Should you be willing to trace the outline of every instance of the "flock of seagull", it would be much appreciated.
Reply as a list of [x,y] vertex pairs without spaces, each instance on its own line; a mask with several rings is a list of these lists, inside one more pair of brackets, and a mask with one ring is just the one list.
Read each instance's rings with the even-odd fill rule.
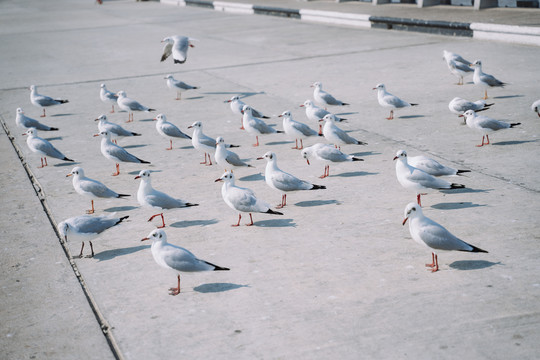
[[[354,138],[338,126],[343,119],[330,112],[327,108],[349,105],[324,90],[321,82],[314,82],[313,100],[306,100],[302,105],[309,120],[320,125],[318,131],[303,123],[293,119],[290,111],[281,113],[283,131],[276,129],[265,122],[269,117],[245,103],[237,95],[227,100],[233,113],[241,117],[241,128],[255,139],[253,146],[260,146],[259,137],[284,132],[310,165],[310,160],[322,161],[325,165],[321,180],[330,175],[330,164],[364,160],[342,152],[340,146],[351,145],[366,146],[366,142]],[[405,206],[403,225],[409,220],[410,234],[415,241],[429,248],[432,253],[432,263],[426,265],[434,272],[439,270],[437,251],[487,252],[456,237],[441,225],[422,214],[421,195],[431,191],[463,188],[463,185],[444,180],[440,176],[454,176],[471,171],[451,168],[425,156],[408,157],[405,150],[399,150],[395,155],[397,180],[404,188],[416,193],[418,200]],[[203,134],[203,122],[197,121],[188,127],[194,133],[190,136],[168,121],[164,113],[155,116],[157,132],[169,142],[168,150],[173,149],[173,140],[182,139],[190,140],[194,148],[205,156],[201,164],[212,165],[212,154],[216,164],[226,171],[216,181],[223,182],[221,192],[224,202],[238,213],[238,222],[231,226],[239,226],[243,214],[250,214],[248,226],[253,225],[252,213],[283,215],[280,211],[273,210],[269,204],[257,197],[253,191],[236,185],[233,169],[252,166],[232,150],[239,145],[228,144],[222,136],[215,138]],[[152,240],[151,252],[158,265],[177,271],[178,285],[170,289],[171,296],[180,293],[180,272],[230,270],[200,259],[186,249],[169,243],[163,229],[166,225],[163,210],[168,209],[193,207],[197,204],[175,198],[154,188],[151,182],[151,171],[142,169],[135,179],[140,181],[136,199],[141,206],[159,210],[148,221],[160,216],[161,224],[142,240]],[[482,72],[482,61],[469,62],[457,54],[445,51],[443,55],[450,71],[459,78],[458,85],[462,84],[465,76],[473,73],[473,82],[484,91],[484,98],[475,102],[455,97],[449,104],[450,111],[464,118],[467,125],[482,134],[482,146],[490,144],[489,133],[521,125],[518,123],[508,123],[477,114],[493,105],[486,102],[488,89],[507,85],[491,75]],[[82,241],[79,257],[83,257],[84,241],[88,240],[94,257],[92,240],[106,230],[123,222],[128,216],[95,216],[94,200],[106,198],[123,198],[131,195],[115,192],[99,181],[86,176],[82,167],[76,166],[65,176],[72,177],[75,191],[91,200],[91,207],[86,214],[64,220],[57,227],[65,241],[74,237]],[[101,154],[115,164],[115,176],[120,175],[120,162],[150,164],[119,146],[116,139],[141,135],[112,122],[103,114],[96,119],[101,141]],[[264,177],[268,186],[280,192],[282,196],[277,210],[287,206],[287,192],[308,190],[325,190],[326,186],[305,181],[279,168],[276,153],[269,151],[258,159],[267,161]],[[73,162],[48,141],[38,136],[37,131],[57,131],[58,128],[48,126],[25,115],[23,109],[17,108],[16,124],[26,129],[28,149],[41,156],[41,168],[48,166],[47,157]],[[102,83],[99,98],[111,107],[111,113],[115,112],[115,106],[129,114],[126,122],[133,122],[134,112],[151,112],[156,111],[127,96],[125,91],[112,92]],[[183,36],[170,36],[161,41],[165,44],[161,61],[171,57],[176,65],[187,61],[187,51],[193,44],[193,39]],[[387,91],[384,84],[379,84],[372,89],[377,91],[378,104],[390,110],[388,120],[394,119],[394,111],[418,105],[403,100]],[[67,103],[66,99],[57,99],[39,94],[36,86],[31,85],[30,102],[43,110],[42,118],[46,116],[46,108]],[[176,99],[180,101],[182,92],[198,89],[167,74],[167,87],[176,92]],[[323,137],[327,143],[318,143],[304,148],[304,139]],[[540,99],[531,106],[540,117]]]

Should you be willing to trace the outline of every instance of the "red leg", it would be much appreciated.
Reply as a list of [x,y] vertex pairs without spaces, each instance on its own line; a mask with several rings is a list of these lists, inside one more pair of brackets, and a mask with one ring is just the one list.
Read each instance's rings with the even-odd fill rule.
[[236,224],[230,225],[233,227],[238,227],[240,224],[241,216],[240,212],[239,214],[238,223]]
[[115,139],[111,141],[115,144],[117,144],[117,140]]
[[255,147],[259,146],[259,143],[258,136],[256,136],[256,144],[253,144],[254,148]]
[[295,139],[295,147],[292,147],[292,149],[299,149],[298,146],[298,139]]
[[164,228],[165,226],[163,213],[158,213],[160,214],[156,214],[150,217],[150,220],[149,218],[148,222],[152,221],[155,217],[160,216],[161,216],[162,222],[162,226],[158,226],[157,228]]
[[117,162],[116,167],[116,173],[112,174],[112,176],[118,176],[120,173],[119,169],[119,165]]
[[390,111],[390,116],[387,118],[385,119],[390,120],[394,119],[393,114],[393,110]]
[[168,148],[165,149],[167,150],[172,150],[173,149],[172,144],[172,140],[170,140],[170,147]]
[[94,203],[92,199],[91,201],[91,210],[87,210],[86,213],[89,214],[93,214],[95,210],[94,209]]
[[485,145],[489,145],[490,144],[489,135],[486,134],[486,139],[487,141]]
[[476,147],[480,147],[484,146],[484,140],[485,136],[483,136],[482,140],[482,144],[480,145],[476,145]]
[[252,215],[253,214],[249,213],[250,219],[250,223],[248,224],[245,225],[247,226],[251,226],[255,223],[253,223]]
[[426,267],[434,268],[435,266],[435,255],[436,254],[432,253],[432,263],[430,264],[425,264]]
[[243,125],[243,118],[241,118],[241,125],[240,129],[242,130],[246,130],[245,129]]
[[304,149],[303,148],[303,142],[301,138],[300,140],[301,145],[299,149],[300,150]]
[[94,254],[93,245],[91,241],[89,241],[89,242],[91,249],[91,255],[88,257],[93,258],[94,256]]
[[79,258],[82,258],[83,256],[84,242],[82,242],[81,250],[80,251]]
[[485,95],[483,99],[485,100],[488,99],[487,90],[486,88],[485,93]]
[[275,207],[279,209],[282,208],[286,205],[286,194],[284,194],[282,195],[281,204],[280,204]]
[[322,124],[319,124],[319,134],[318,132],[319,136],[323,135],[322,130]]
[[180,275],[177,275],[178,280],[178,284],[177,288],[170,288],[169,290],[169,294],[175,296],[179,294],[180,292]]
[[206,163],[206,156],[208,156],[208,162],[207,166],[211,166],[212,164],[211,159],[211,155],[209,153],[205,153],[205,165]]
[[45,108],[43,108],[43,114],[39,116],[42,117],[46,117]]
[[435,265],[432,269],[432,270],[430,271],[435,272],[439,270],[438,260],[438,257],[435,253]]
[[115,113],[114,106],[113,104],[112,107],[112,111],[111,109],[110,113]]
[[417,194],[417,201],[418,205],[422,206],[421,203],[421,194]]
[[39,158],[41,159],[41,166],[38,166],[38,168],[42,168],[46,166],[45,164],[44,166],[44,163],[43,158]]

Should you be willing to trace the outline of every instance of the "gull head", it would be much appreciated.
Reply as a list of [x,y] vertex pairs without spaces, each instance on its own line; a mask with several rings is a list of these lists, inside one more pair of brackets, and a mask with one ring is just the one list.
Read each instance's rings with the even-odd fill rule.
[[156,241],[167,242],[167,237],[165,231],[161,229],[154,229],[154,230],[150,232],[148,236],[140,240],[143,241],[149,240]]
[[227,183],[232,182],[234,182],[234,176],[232,172],[228,171],[226,171],[221,177],[215,180],[215,182],[223,181]]
[[146,170],[141,170],[137,176],[133,179],[140,179],[144,181],[149,181],[150,179],[150,174],[151,174],[150,170],[148,170],[144,169]]
[[277,116],[279,117],[291,118],[291,112],[287,110],[288,111],[284,111],[281,115]]
[[98,134],[100,135],[93,135],[96,136],[100,136],[104,139],[106,139],[110,141],[111,135],[109,132],[105,131],[102,131]]
[[66,242],[68,241],[67,236],[67,234],[69,230],[69,224],[66,222],[64,221],[58,224],[58,230],[61,236]]
[[477,68],[475,67],[481,68],[482,64],[483,63],[479,60],[474,61],[472,64],[468,65],[470,66],[473,67]]
[[121,98],[126,97],[126,92],[122,90],[118,92],[117,93],[118,97]]
[[463,117],[465,117],[465,119],[472,118],[474,118],[476,116],[476,112],[475,114],[474,110],[467,110],[467,111],[463,113]]
[[311,100],[307,100],[301,105],[299,106],[302,107],[311,107],[313,106],[313,102]]
[[306,159],[308,165],[310,165],[309,159],[310,155],[310,148],[304,148],[301,152],[301,156],[305,159]]
[[170,74],[169,74],[163,78],[168,80],[169,79],[174,80],[173,76]]
[[224,138],[220,136],[216,138],[216,146],[220,145],[224,145],[225,143]]
[[102,89],[106,90],[106,86],[103,82],[100,86]]
[[24,114],[24,110],[23,112],[22,107],[21,109],[20,107],[16,109],[17,114]]
[[377,84],[376,87],[375,87],[371,90],[385,90],[385,85],[381,83],[379,84]]
[[246,113],[246,112],[251,115],[252,113],[252,108],[248,105],[244,105],[242,109],[242,113]]
[[269,162],[277,160],[276,155],[274,152],[268,151],[262,157],[258,157],[257,160],[260,160],[265,159]]
[[402,223],[402,225],[406,225],[405,224],[409,218],[413,218],[418,215],[423,213],[422,212],[421,206],[413,202],[410,202],[406,207],[404,211],[404,219]]
[[172,43],[170,44],[174,43],[174,39],[173,41],[172,37],[166,37],[160,41],[163,43],[165,42],[168,43]]
[[28,88],[33,92],[37,92],[37,86],[33,85],[32,85]]
[[327,114],[321,119],[318,121],[332,122],[336,122],[337,120],[336,116],[334,114],[328,113],[330,114]]
[[75,176],[75,177],[79,176],[84,177],[84,172],[83,168],[79,167],[74,167],[69,174],[66,175],[66,177]]
[[158,114],[153,120],[160,122],[161,121],[166,121],[167,118],[166,117],[164,114]]
[[32,127],[30,128],[22,135],[26,135],[30,137],[36,136],[37,132],[37,129]]
[[317,82],[314,83],[310,86],[313,87],[321,89],[322,87],[322,83],[317,81]]
[[95,119],[95,121],[107,121],[107,116],[105,114],[101,114],[98,118]]
[[227,103],[229,103],[239,100],[239,96],[234,96],[229,100],[224,101]]
[[190,128],[197,128],[202,129],[202,122],[198,121],[194,122],[191,126],[188,126],[188,130]]
[[393,160],[397,160],[398,159],[403,161],[404,159],[406,162],[407,158],[407,154],[405,150],[399,150],[396,154],[396,155],[393,159]]

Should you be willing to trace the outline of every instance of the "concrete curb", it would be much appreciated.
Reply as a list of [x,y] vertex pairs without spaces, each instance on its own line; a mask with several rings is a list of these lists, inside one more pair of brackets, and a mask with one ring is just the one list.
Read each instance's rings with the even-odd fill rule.
[[219,1],[195,0],[160,0],[162,4],[181,6],[192,6],[210,8],[219,11],[243,14],[255,14],[286,17],[305,21],[365,28],[371,28],[421,32],[441,35],[471,37],[480,40],[491,40],[530,45],[540,46],[540,28],[497,24],[449,22],[445,21],[413,19],[375,16],[364,14],[347,13],[306,9],[292,9],[268,6]]

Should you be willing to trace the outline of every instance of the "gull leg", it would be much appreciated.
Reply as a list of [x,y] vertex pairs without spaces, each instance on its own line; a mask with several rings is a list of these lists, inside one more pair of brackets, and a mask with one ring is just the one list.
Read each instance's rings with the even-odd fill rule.
[[176,101],[177,100],[181,100],[181,93],[177,91]]
[[286,194],[284,194],[282,195],[281,204],[277,205],[276,208],[280,209],[284,207],[285,205],[286,207]]
[[390,111],[390,116],[385,119],[390,120],[394,119],[393,114],[393,110]]
[[484,140],[485,136],[483,136],[482,140],[482,144],[478,145],[476,145],[476,147],[480,147],[484,146]]
[[245,225],[247,226],[251,226],[255,223],[253,223],[252,215],[253,214],[249,213],[250,219],[250,223],[248,224]]
[[259,146],[259,140],[257,135],[256,137],[256,144],[253,144],[254,148],[255,147]]
[[80,251],[79,258],[82,258],[83,256],[84,242],[82,242],[81,250]]
[[319,124],[319,131],[318,135],[321,136],[323,135],[322,130],[322,124]]
[[43,108],[43,114],[39,116],[42,117],[46,117],[45,108]]
[[298,139],[295,139],[295,147],[292,147],[292,149],[299,149],[298,146]]
[[152,221],[155,217],[160,216],[161,216],[162,222],[162,226],[158,226],[157,228],[164,228],[165,226],[163,213],[158,213],[160,214],[156,214],[150,217],[150,220],[149,218],[148,222]]
[[485,95],[483,99],[485,100],[488,99],[487,90],[486,88],[485,93]]
[[486,134],[486,139],[487,141],[485,145],[489,145],[490,144],[489,135]]
[[38,168],[42,168],[46,166],[47,166],[45,161],[45,165],[44,162],[43,158],[40,158],[41,162],[41,166],[38,166]]
[[179,294],[180,292],[180,275],[177,275],[178,283],[178,284],[177,288],[173,288],[175,287],[169,289],[169,294],[173,296],[175,296]]
[[419,194],[421,193],[417,194],[417,201],[418,205],[422,206],[421,203],[421,194]]
[[301,145],[299,149],[300,150],[304,149],[303,148],[303,142],[301,138],[300,140]]
[[242,130],[246,130],[245,129],[243,125],[243,118],[241,118],[241,125],[240,129]]
[[91,210],[87,210],[86,213],[89,214],[93,214],[95,210],[94,209],[94,203],[92,199],[91,201]]
[[112,111],[111,109],[110,113],[115,113],[114,106],[113,104],[112,107]]
[[116,173],[112,174],[112,176],[118,176],[120,174],[119,167],[119,163],[116,163]]
[[236,224],[230,225],[233,227],[238,227],[240,224],[241,216],[240,212],[239,214],[238,223]]
[[438,257],[435,253],[435,265],[432,269],[432,270],[430,271],[435,272],[439,270],[438,260]]
[[172,145],[172,141],[170,138],[170,147],[168,148],[165,149],[167,150],[172,150],[173,149]]
[[91,255],[87,256],[89,258],[93,258],[94,256],[94,254],[93,245],[91,241],[89,241],[89,242],[91,249]]
[[426,267],[434,268],[435,266],[435,255],[432,251],[432,263],[430,264],[425,264]]

